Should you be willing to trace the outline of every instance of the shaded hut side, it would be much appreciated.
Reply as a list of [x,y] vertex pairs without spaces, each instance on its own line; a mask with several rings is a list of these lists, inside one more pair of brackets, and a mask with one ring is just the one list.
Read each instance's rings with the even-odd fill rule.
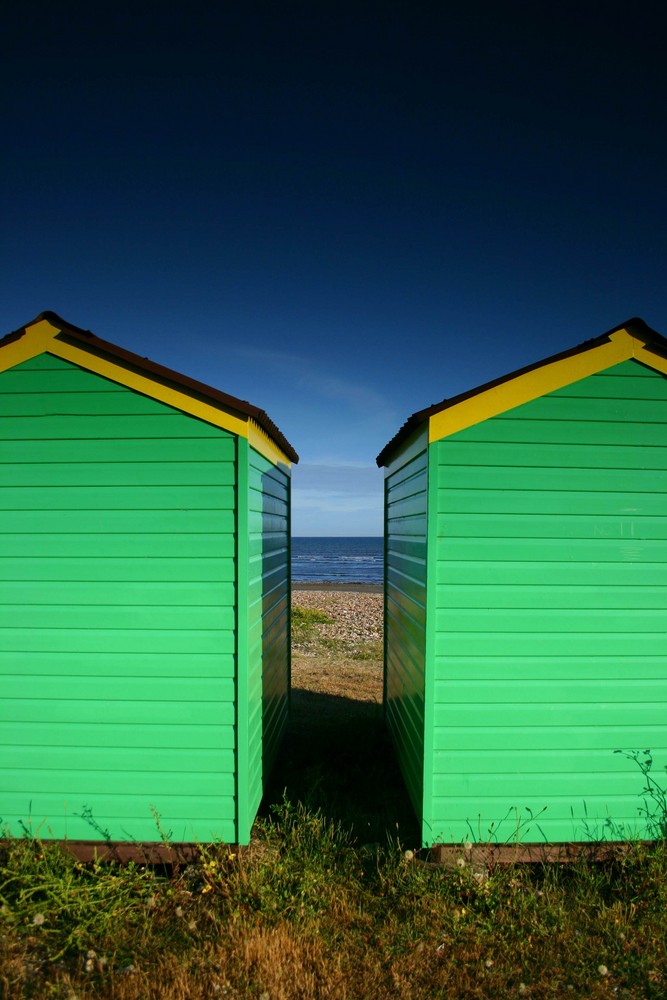
[[626,755],[650,748],[658,778],[667,758],[667,342],[640,321],[631,321],[596,340],[414,415],[377,458],[386,469],[386,699],[387,719],[416,811],[421,820],[424,844],[477,842],[584,842],[651,835],[640,770]]
[[277,428],[261,410],[116,347],[47,313],[0,343],[0,505],[0,669],[2,673],[0,769],[2,823],[15,835],[25,827],[40,837],[71,840],[157,841],[162,830],[174,840],[247,842],[268,769],[285,726],[289,680],[289,513],[290,465],[299,458]]

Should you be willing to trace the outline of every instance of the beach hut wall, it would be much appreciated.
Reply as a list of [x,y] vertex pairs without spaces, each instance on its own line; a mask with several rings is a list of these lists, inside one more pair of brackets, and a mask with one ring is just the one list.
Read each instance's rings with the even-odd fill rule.
[[645,765],[664,788],[667,743],[667,341],[640,320],[632,320],[598,338],[413,415],[377,457],[385,471],[386,589],[385,705],[387,721],[426,845],[477,842],[587,842],[653,835],[656,802],[643,794]]
[[165,832],[176,842],[212,841],[246,843],[287,718],[289,683],[289,603],[290,467],[299,457],[264,411],[117,347],[46,312],[0,342],[0,507],[0,714],[0,817],[5,833],[70,841],[157,842]]

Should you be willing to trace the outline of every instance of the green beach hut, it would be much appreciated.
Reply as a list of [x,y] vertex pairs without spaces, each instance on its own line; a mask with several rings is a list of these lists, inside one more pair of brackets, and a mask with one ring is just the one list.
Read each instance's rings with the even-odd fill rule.
[[586,842],[651,836],[653,800],[642,796],[645,781],[633,755],[666,787],[667,750],[667,341],[636,318],[591,341],[412,415],[377,458],[385,470],[386,596],[385,708],[387,721],[422,832],[423,844]]
[[264,784],[287,720],[289,683],[289,597],[290,467],[299,457],[264,411],[113,345],[47,312],[0,342],[0,677],[0,827],[13,836],[27,829],[42,838],[67,839],[73,847],[89,842],[158,842],[164,832],[175,842],[248,842]]

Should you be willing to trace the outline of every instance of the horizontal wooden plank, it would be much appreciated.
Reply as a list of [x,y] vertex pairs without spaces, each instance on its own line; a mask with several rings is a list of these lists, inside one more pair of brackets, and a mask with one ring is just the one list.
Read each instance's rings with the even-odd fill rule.
[[[608,801],[612,816],[615,801],[624,796],[629,800],[633,795],[639,795],[643,786],[641,774],[614,772],[595,772],[587,769],[581,772],[567,772],[563,770],[536,774],[516,770],[508,773],[493,772],[492,776],[486,772],[458,774],[450,772],[433,776],[433,793],[435,798],[460,799],[470,797],[481,803],[491,793],[495,798],[506,797],[509,803],[521,804],[528,799],[541,800],[549,808],[555,796],[585,801],[591,794]],[[520,768],[521,764],[518,760],[514,763]]]
[[408,594],[423,590],[425,586],[426,567],[418,560],[409,561],[403,558],[401,561],[393,560],[387,565],[385,576],[388,590],[398,589],[401,593]]
[[24,698],[0,701],[0,720],[3,724],[7,722],[23,722],[30,724],[45,722],[55,722],[75,724],[96,724],[101,726],[136,725],[168,725],[172,726],[209,725],[229,726],[235,723],[235,707],[231,702],[197,701],[153,701],[148,711],[145,703],[137,701],[73,700],[55,703],[50,699]]
[[409,675],[414,671],[422,677],[424,673],[425,640],[423,631],[397,628],[395,620],[389,619],[387,623],[385,644],[386,648],[386,658],[385,670],[387,683],[390,673],[395,674],[397,681],[392,681],[398,689],[409,685]]
[[392,530],[392,526],[390,522],[387,527],[386,548],[388,562],[396,555],[398,556],[405,555],[409,557],[419,559],[425,562],[427,553],[427,542],[425,532],[421,537],[401,536],[396,535]]
[[101,439],[73,438],[59,441],[56,447],[52,440],[0,440],[0,463],[51,463],[58,461],[66,465],[93,463],[143,463],[162,462],[187,463],[191,462],[234,463],[236,455],[236,437],[221,429],[218,437],[199,437],[194,428],[192,437],[160,438]]
[[[583,820],[587,816],[607,819],[611,803],[608,796],[590,791],[584,799],[576,795],[565,794],[548,796],[538,793],[534,796],[522,795],[518,790],[514,798],[502,794],[486,796],[481,802],[476,796],[446,796],[434,798],[434,813],[443,815],[477,817],[481,811],[483,823],[485,818],[494,825],[497,835],[508,834],[508,828],[516,829],[517,823],[521,822],[525,837],[528,828],[531,824],[530,811],[551,840],[546,822],[555,819]],[[641,801],[638,795],[632,791],[616,797],[613,801],[614,815],[621,817],[639,816]],[[542,816],[537,815],[547,806]]]
[[[540,397],[508,412],[512,419],[526,417],[531,420],[554,421],[563,420],[581,422],[615,422],[647,424],[652,423],[664,426],[667,421],[667,399],[656,400],[612,398],[578,398],[573,396],[565,397],[555,392]],[[493,419],[498,420],[505,419],[506,414],[500,414]]]
[[123,392],[108,392],[92,391],[57,393],[44,393],[36,392],[7,395],[0,392],[0,418],[44,418],[68,416],[88,417],[97,416],[135,415],[141,417],[145,415],[160,415],[173,412],[173,408],[160,401],[127,389]]
[[0,393],[5,394],[46,394],[50,395],[63,393],[80,392],[86,393],[103,392],[127,393],[131,390],[111,380],[72,365],[60,368],[44,369],[27,369],[21,364],[0,374]]
[[425,515],[421,513],[399,517],[392,516],[387,522],[387,534],[388,544],[393,544],[395,540],[406,540],[416,538],[425,538],[427,524]]
[[474,466],[482,468],[501,467],[509,469],[588,469],[595,478],[599,470],[667,470],[667,447],[643,447],[608,444],[604,445],[548,443],[540,442],[504,442],[501,447],[498,443],[480,442],[464,442],[454,439],[438,469],[439,480],[446,486],[448,471],[459,466],[463,468]]
[[[230,538],[235,532],[235,516],[233,510],[197,510],[182,508],[167,510],[134,509],[120,510],[4,510],[0,519],[0,535],[31,534],[45,536],[52,534],[93,535],[102,538],[106,535],[148,535],[155,539],[157,535],[169,535],[169,551],[161,554],[171,554],[173,537],[178,545],[179,535],[192,537],[195,545],[197,533],[211,538],[211,555],[217,554],[213,546],[217,543],[226,546],[225,551],[229,550]],[[10,539],[2,538],[2,551],[7,554],[5,546],[10,543]],[[163,536],[162,545],[166,542]]]
[[423,714],[414,706],[409,705],[404,699],[391,697],[386,703],[386,722],[411,793],[423,787]]
[[132,462],[117,462],[110,463],[78,463],[74,466],[62,462],[5,464],[0,465],[0,480],[12,488],[29,487],[49,488],[58,487],[90,488],[123,487],[186,486],[198,489],[202,486],[221,486],[234,487],[235,477],[235,466],[229,462]]
[[597,656],[656,656],[664,653],[664,643],[660,633],[640,631],[623,633],[606,630],[599,632],[577,632],[575,636],[568,631],[555,632],[542,629],[532,633],[524,631],[514,632],[489,631],[457,632],[442,633],[435,636],[435,651],[438,656],[459,655],[468,656],[485,655],[512,656],[549,655],[570,657],[574,660],[592,655]]
[[[55,626],[48,627],[40,621],[40,627],[35,626],[37,619],[33,613],[27,616],[31,623],[25,627],[17,626],[15,622],[4,628],[0,628],[0,652],[75,652],[96,654],[100,652],[136,654],[152,653],[205,654],[224,654],[228,651],[234,635],[232,627],[205,630],[192,627],[183,629],[166,629],[114,628],[108,627],[94,628]],[[49,619],[59,621],[58,613],[49,615]],[[69,619],[77,622],[76,608]]]
[[482,585],[492,579],[498,587],[520,585],[540,586],[547,584],[556,586],[575,584],[589,586],[606,586],[610,581],[619,586],[662,586],[665,581],[665,565],[660,562],[623,562],[597,561],[572,563],[564,560],[553,562],[523,562],[519,561],[505,562],[459,560],[438,563],[438,584]]
[[[630,709],[627,703],[608,702],[599,704],[566,702],[562,701],[536,704],[532,702],[521,704],[504,702],[501,717],[502,726],[512,730],[534,725],[538,718],[543,727],[555,726],[562,730],[586,725],[590,727],[615,725],[621,727],[625,725],[661,726],[665,724],[666,712],[664,702],[633,702]],[[473,725],[498,725],[498,713],[496,706],[486,704],[439,704],[434,707],[434,724],[436,728],[467,728]],[[567,740],[567,732],[562,732],[563,737]]]
[[[235,540],[233,534],[197,532],[159,533],[123,532],[104,534],[76,531],[33,533],[24,531],[14,534],[0,532],[0,576],[9,579],[41,579],[58,578],[69,579],[145,579],[186,581],[191,579],[231,582],[235,577]],[[52,527],[73,527],[76,518],[60,517],[46,513],[44,519]],[[109,516],[117,528],[121,526],[122,517]],[[194,517],[197,526],[203,526],[203,519]],[[138,527],[139,523],[130,516],[131,526]],[[164,527],[168,518],[157,517]],[[182,523],[188,519],[178,517]],[[38,514],[32,518],[37,523]]]
[[388,591],[395,588],[404,593],[412,593],[416,589],[425,589],[426,566],[422,560],[403,557],[399,558],[393,555],[386,565],[386,578]]
[[412,625],[422,631],[425,627],[426,612],[425,607],[425,592],[420,588],[416,587],[408,592],[404,592],[393,586],[387,595],[387,615],[392,617],[400,627],[405,627],[409,631]]
[[[98,859],[125,862],[132,861],[138,864],[181,864],[190,857],[198,855],[198,845],[210,842],[233,844],[238,840],[234,816],[192,822],[162,816],[159,830],[152,815],[144,819],[130,818],[114,819],[111,825],[115,833],[108,831],[110,839],[105,839],[82,819],[70,816],[49,817],[48,822],[43,818],[31,827],[42,840],[60,841],[67,851],[85,864]],[[19,819],[28,822],[24,814],[8,817],[7,830],[20,837],[23,829],[19,824]],[[169,833],[169,845],[157,840],[162,830]]]
[[593,493],[562,490],[527,490],[486,488],[488,489],[447,489],[438,491],[438,509],[444,513],[526,514],[585,515],[616,516],[626,519],[637,516],[660,516],[664,514],[664,495],[660,492],[599,492]]
[[[232,558],[148,558],[144,557],[126,558],[111,555],[101,559],[97,554],[93,556],[75,558],[67,557],[50,557],[0,558],[0,581],[44,581],[131,582],[160,583],[165,586],[175,583],[183,584],[192,582],[231,583],[235,580],[235,566]],[[165,543],[163,538],[162,543],[164,552]]]
[[0,417],[0,438],[13,440],[68,440],[73,438],[90,439],[160,438],[179,437],[217,437],[219,432],[217,427],[202,420],[198,420],[165,406],[163,413],[141,415],[93,415],[87,416],[71,415],[19,417]]
[[235,623],[235,616],[232,608],[210,606],[206,607],[118,605],[106,606],[16,604],[9,606],[0,606],[0,629],[29,629],[102,630],[116,628],[121,630],[132,629],[139,633],[144,630],[152,632],[191,630],[233,630]]
[[262,512],[261,517],[262,523],[265,531],[272,533],[283,533],[287,531],[288,525],[288,518],[287,514],[282,514],[278,515],[268,512]]
[[414,518],[419,518],[422,520],[424,533],[426,530],[426,509],[425,498],[421,493],[416,495],[399,498],[389,498],[387,505],[387,517],[393,521],[396,519],[403,519],[407,517]]
[[553,443],[569,445],[604,445],[632,447],[665,447],[664,425],[626,421],[622,419],[603,421],[565,419],[531,419],[525,411],[519,413],[520,408],[505,412],[502,418],[496,417],[459,432],[454,436],[437,443],[439,457],[443,454],[442,447],[452,441],[484,441],[488,442]]
[[408,497],[422,496],[424,499],[424,508],[426,505],[426,495],[428,479],[427,475],[427,471],[425,467],[418,467],[411,475],[398,478],[396,477],[389,478],[386,483],[386,491],[385,491],[387,503],[390,505]]
[[386,676],[389,677],[390,672],[394,671],[399,679],[397,684],[402,685],[402,674],[415,670],[422,676],[424,672],[425,639],[423,630],[417,630],[409,631],[404,628],[398,628],[394,618],[388,618],[386,625]]
[[259,470],[251,465],[248,477],[250,492],[268,495],[286,505],[289,501],[290,489],[290,481],[274,467]]
[[[604,804],[600,804],[599,812],[594,816],[591,808],[590,814],[554,815],[552,809],[538,816],[541,808],[537,802],[531,803],[534,819],[524,810],[517,816],[507,815],[507,811],[495,813],[486,810],[482,813],[473,803],[467,803],[470,813],[460,812],[453,813],[446,808],[450,803],[445,800],[437,800],[436,806],[441,812],[437,823],[432,826],[433,843],[459,843],[469,841],[481,844],[492,842],[504,863],[513,863],[512,857],[539,862],[558,853],[547,844],[578,842],[582,844],[586,854],[590,846],[596,857],[603,857],[608,861],[614,854],[606,852],[605,841],[616,841],[620,838],[640,840],[648,835],[645,822],[627,805],[628,811],[615,812],[613,820],[604,811]],[[532,845],[529,852],[523,848],[527,844]]]
[[563,398],[599,398],[612,399],[620,397],[629,400],[667,400],[667,378],[657,373],[652,377],[646,377],[641,374],[638,366],[635,366],[634,373],[623,377],[619,383],[619,376],[610,372],[606,374],[602,373],[567,385],[551,394]]
[[52,817],[59,818],[65,815],[74,817],[85,809],[91,809],[93,817],[104,827],[108,826],[113,834],[114,824],[121,825],[127,819],[145,815],[151,817],[151,807],[155,806],[165,824],[165,831],[176,818],[182,821],[192,821],[233,814],[234,802],[232,796],[210,795],[204,798],[195,794],[162,793],[151,797],[150,793],[116,795],[102,791],[81,793],[74,787],[58,792],[33,794],[29,791],[6,793],[3,797],[3,816],[11,822],[11,816],[32,817],[33,826],[39,824],[44,817],[50,822]]
[[398,548],[389,546],[386,553],[386,561],[387,571],[401,576],[403,575],[424,581],[426,568],[426,544],[416,544],[414,545],[405,545]]
[[611,754],[618,749],[636,750],[651,746],[663,750],[667,745],[664,717],[654,724],[648,724],[641,720],[630,719],[626,716],[624,722],[619,725],[597,720],[594,728],[586,721],[580,725],[545,726],[539,725],[534,717],[528,724],[514,729],[505,725],[499,725],[499,719],[489,720],[475,720],[474,724],[466,727],[437,727],[433,729],[434,751],[443,753],[476,751],[494,753],[499,750],[510,752],[522,752],[526,754],[524,766],[529,767],[530,755],[539,751],[562,752],[565,747],[569,752],[579,750],[586,752],[594,750]]
[[570,540],[581,539],[592,540],[603,539],[642,540],[667,539],[667,515],[659,516],[572,515],[566,513],[550,516],[524,513],[520,515],[511,513],[437,514],[437,534],[443,545],[451,538],[536,538]]
[[257,548],[252,554],[263,558],[266,554],[277,553],[283,554],[285,559],[286,565],[289,561],[289,535],[284,531],[276,531],[274,532],[265,532],[260,536],[255,536],[255,541],[257,544]]
[[[665,568],[665,577],[667,581],[667,539],[607,538],[581,539],[545,538],[499,538],[439,538],[437,546],[437,559],[451,561],[524,562],[541,563],[564,562],[572,563],[600,561],[618,563],[638,562],[661,563]],[[545,571],[545,583],[548,579],[548,566]]]
[[203,509],[224,511],[234,509],[236,500],[235,489],[229,486],[199,486],[195,488],[183,486],[122,486],[94,487],[82,486],[46,487],[19,487],[1,486],[0,491],[0,510],[72,510],[148,510],[171,509],[192,510]]
[[[145,777],[154,774],[171,775],[172,785],[180,780],[182,775],[197,775],[199,781],[208,782],[208,787],[203,787],[202,794],[220,790],[216,783],[216,775],[233,774],[235,769],[235,756],[232,746],[225,749],[189,749],[166,747],[86,747],[84,756],[81,746],[71,745],[25,745],[0,744],[0,769],[8,769],[17,774],[21,771],[28,777],[31,771],[40,771],[56,780],[61,780],[56,776],[64,773],[94,774],[99,787],[107,772],[122,774],[139,773]],[[22,787],[28,785],[24,779]]]
[[608,468],[518,467],[495,464],[491,466],[463,465],[439,467],[438,486],[445,493],[450,490],[485,490],[547,493],[557,491],[586,494],[589,499],[589,511],[595,511],[598,494],[640,495],[655,493],[664,494],[667,489],[667,470],[663,468],[636,468],[629,470],[622,468]]
[[[435,751],[433,758],[433,774],[438,775],[488,775],[491,783],[495,782],[495,775],[512,775],[516,778],[525,774],[538,775],[602,774],[614,776],[622,773],[634,779],[635,786],[640,773],[636,764],[621,754],[607,748],[600,748],[592,745],[574,748],[565,743],[560,748],[532,749],[528,758],[523,750],[495,747],[491,750],[455,748]],[[657,773],[667,761],[667,749],[655,755],[654,764]]]
[[42,753],[42,764],[56,748],[62,747],[80,754],[84,751],[87,760],[89,750],[93,753],[100,752],[104,755],[123,752],[135,757],[140,750],[142,761],[144,752],[153,751],[159,756],[165,752],[192,754],[227,751],[235,749],[235,729],[233,723],[225,725],[218,723],[204,725],[198,722],[170,725],[153,722],[148,726],[141,722],[120,724],[53,721],[53,719],[40,719],[32,722],[11,720],[4,721],[0,735],[1,743],[10,749],[20,747],[20,754],[34,747],[36,753]]
[[96,770],[79,766],[73,760],[69,769],[55,771],[47,768],[11,768],[0,753],[0,794],[4,802],[16,795],[27,793],[36,796],[53,792],[54,788],[62,789],[62,799],[76,798],[80,801],[88,795],[99,794],[101,788],[107,796],[116,796],[122,800],[127,797],[148,796],[154,800],[156,796],[164,797],[179,792],[205,799],[213,797],[226,796],[233,797],[235,793],[235,774],[218,772],[213,776],[209,773],[193,771],[185,772],[162,769],[154,771],[136,770],[136,763],[123,770]]
[[425,684],[425,659],[423,650],[418,647],[400,646],[394,645],[387,651],[386,675],[385,681],[387,689],[387,696],[390,700],[394,697],[404,696],[412,701],[412,707],[409,711],[416,711],[421,719],[423,715]]
[[76,683],[76,678],[87,677],[93,678],[108,676],[124,679],[126,686],[128,677],[149,680],[154,685],[164,680],[182,678],[233,678],[235,674],[235,637],[232,631],[223,634],[226,638],[224,651],[214,654],[169,652],[115,653],[103,649],[95,653],[93,659],[88,652],[65,652],[52,650],[32,651],[6,651],[8,655],[0,657],[0,677],[14,676],[22,678],[26,686],[33,683],[33,678],[44,675],[67,680],[69,684]]
[[495,680],[499,678],[510,681],[550,680],[557,677],[561,683],[580,680],[606,680],[610,678],[645,681],[667,678],[667,647],[661,654],[652,656],[626,655],[583,656],[577,652],[572,656],[545,656],[536,651],[533,655],[515,656],[440,656],[435,658],[434,675],[437,680]]
[[[541,586],[500,585],[494,582],[487,585],[463,585],[459,584],[441,585],[437,587],[436,596],[437,608],[457,608],[495,610],[502,609],[592,609],[596,610],[667,609],[667,566],[664,575],[666,585],[649,587],[637,586],[632,587],[608,585],[590,586],[576,584],[555,586],[546,582]],[[548,573],[544,573],[545,582],[549,579]]]
[[[127,609],[122,614],[136,614],[142,622],[151,622],[153,613],[147,609],[152,606],[164,609],[179,608],[177,614],[186,615],[189,608],[197,608],[196,616],[204,616],[204,609],[232,608],[235,601],[235,587],[233,583],[212,582],[156,581],[50,581],[0,581],[0,606],[54,606],[67,605],[83,607],[93,605]],[[137,621],[136,627],[154,627],[146,624],[142,625]],[[111,615],[115,615],[117,611],[111,610]],[[203,618],[207,621],[213,618]]]
[[489,609],[439,609],[436,614],[436,629],[443,632],[466,632],[481,630],[490,632],[519,631],[524,633],[579,632],[625,633],[639,631],[645,633],[658,633],[667,637],[667,609],[629,609],[620,614],[616,610],[578,609],[565,610],[557,609],[520,609],[508,608],[496,611]]
[[[266,494],[254,493],[249,496],[249,510],[259,514],[262,518],[272,514],[274,519],[282,519],[282,526],[287,530],[287,519],[288,513],[286,504],[283,500],[279,500]],[[281,522],[273,520],[272,525],[272,530],[280,530],[276,525]]]
[[507,679],[499,673],[494,679],[478,679],[438,680],[434,686],[434,703],[446,705],[463,704],[475,704],[479,707],[490,704],[499,706],[533,704],[538,712],[544,711],[545,704],[557,703],[567,705],[591,704],[595,712],[603,712],[606,705],[616,703],[625,704],[631,712],[631,706],[637,702],[662,702],[665,708],[666,732],[667,737],[667,669],[662,677],[647,678],[635,677],[620,678],[613,676],[610,669],[608,676],[595,679],[568,679],[566,684],[558,674],[550,678],[531,679],[525,678]]
[[114,702],[148,702],[150,706],[146,712],[148,719],[153,715],[153,706],[169,702],[234,702],[236,694],[234,678],[187,676],[157,678],[143,675],[135,675],[129,685],[127,677],[104,674],[99,670],[94,674],[70,676],[55,676],[48,673],[27,675],[7,674],[2,677],[2,695],[4,700],[29,700],[34,697],[41,702],[45,699],[52,700],[54,715],[58,712],[60,702],[83,702],[103,699],[110,704]]

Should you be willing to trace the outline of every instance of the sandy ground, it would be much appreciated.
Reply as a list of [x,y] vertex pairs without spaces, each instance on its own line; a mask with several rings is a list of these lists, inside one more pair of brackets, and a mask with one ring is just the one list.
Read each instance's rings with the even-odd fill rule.
[[383,590],[382,584],[362,583],[311,582],[299,582],[292,584],[292,592],[303,591],[335,592],[356,593],[363,593],[382,594]]
[[314,638],[293,644],[290,724],[271,778],[271,787],[262,807],[266,810],[286,796],[319,810],[328,818],[352,829],[361,842],[383,843],[399,835],[402,843],[418,845],[419,832],[384,724],[382,644],[383,636],[383,588],[364,585],[294,584],[292,591],[292,605],[324,612],[332,621],[314,625]]
[[[323,612],[331,621],[313,626],[312,635],[301,639],[294,636],[292,650],[292,686],[293,698],[300,690],[382,704],[383,597],[381,592],[345,587],[332,587],[321,584],[305,590],[294,588],[292,595],[293,606]],[[333,651],[326,650],[326,642],[332,643]]]

